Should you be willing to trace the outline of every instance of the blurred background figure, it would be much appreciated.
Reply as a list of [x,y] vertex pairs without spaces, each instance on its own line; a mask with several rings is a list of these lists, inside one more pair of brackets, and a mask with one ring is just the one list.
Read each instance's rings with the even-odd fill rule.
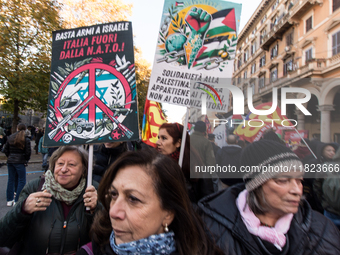
[[340,231],[340,177],[339,173],[340,163],[340,149],[338,149],[331,162],[326,162],[322,169],[325,169],[327,171],[322,171],[322,173],[318,173],[316,178],[313,184],[314,192],[318,199],[321,203],[322,207],[324,210],[324,215],[332,221],[338,228]]
[[99,183],[101,180],[105,172],[111,164],[125,152],[127,151],[136,150],[140,150],[141,148],[140,144],[136,142],[112,142],[110,143],[104,143],[100,145],[95,145],[94,148],[94,162],[93,175],[93,179]]
[[0,124],[0,151],[2,151],[2,149],[6,141],[6,136],[3,124]]
[[[226,140],[227,144],[227,146],[223,146],[223,147],[219,149],[216,158],[216,163],[221,166],[234,166],[236,171],[235,175],[239,175],[240,165],[240,159],[242,151],[242,147],[237,144],[237,139],[235,135],[228,135]],[[220,175],[220,179],[226,186],[231,186],[237,183],[242,183],[244,179],[240,178],[236,178],[232,173],[227,173],[229,174],[224,174],[226,175],[230,177],[231,178],[222,178]]]
[[208,139],[211,143],[214,153],[215,158],[216,158],[217,152],[220,148],[217,144],[216,146],[215,139],[215,134],[208,134]]
[[38,146],[38,152],[41,153],[42,157],[42,170],[47,171],[49,165],[47,161],[48,161],[48,148],[44,147],[43,146],[43,141],[44,137],[42,136],[40,139]]
[[[192,150],[196,150],[198,153],[203,163],[202,167],[203,166],[207,167],[212,166],[216,166],[215,154],[214,153],[213,147],[207,138],[208,137],[207,130],[207,125],[205,122],[201,121],[197,121],[194,125],[194,131],[190,136],[191,140],[190,149]],[[213,173],[211,179],[213,183],[213,187],[214,191],[218,191],[221,187],[220,183],[221,183],[216,173]],[[192,164],[195,161],[191,161]]]
[[35,136],[35,146],[34,148],[37,155],[38,153],[38,148],[40,140],[40,138],[44,136],[44,130],[43,128],[39,128]]
[[[21,191],[26,183],[26,168],[25,166],[29,160],[31,155],[31,145],[30,141],[26,135],[26,126],[23,124],[19,124],[17,127],[17,132],[9,136],[5,145],[4,152],[7,157],[8,177],[7,188],[6,192],[7,200],[7,206],[11,206],[15,204],[18,200]],[[15,199],[14,197],[14,193],[16,193]]]
[[307,164],[309,169],[314,169],[314,172],[309,171],[309,178],[305,178],[304,189],[304,194],[307,200],[310,204],[313,209],[323,214],[324,210],[322,206],[318,196],[313,188],[316,175],[315,175],[318,165],[322,166],[322,164],[333,161],[333,158],[338,147],[335,143],[324,143],[316,140],[311,143],[311,148],[314,148],[316,157],[315,159],[313,155],[306,156],[303,161],[304,164]]

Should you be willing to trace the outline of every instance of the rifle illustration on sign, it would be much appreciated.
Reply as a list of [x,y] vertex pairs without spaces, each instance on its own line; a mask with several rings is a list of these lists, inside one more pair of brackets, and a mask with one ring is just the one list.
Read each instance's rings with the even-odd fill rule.
[[50,101],[49,114],[48,119],[50,123],[48,127],[52,130],[48,132],[48,137],[56,142],[69,143],[78,139],[85,139],[90,142],[107,138],[114,140],[118,140],[123,138],[130,139],[134,133],[122,123],[127,116],[132,113],[136,113],[135,89],[135,82],[134,64],[125,60],[125,56],[121,58],[116,54],[117,63],[114,59],[108,65],[103,63],[101,58],[91,58],[72,64],[67,64],[65,68],[59,67],[59,73],[55,72],[51,75],[52,79],[52,92],[54,95]]
[[[64,128],[66,124],[68,124],[72,125],[73,123],[71,119],[85,107],[94,97],[93,95],[91,98],[89,98],[85,101],[79,105],[77,109],[63,118],[55,128],[55,129],[50,132],[49,133],[48,135],[50,139],[54,139],[57,134],[58,130],[60,132],[63,132],[62,135],[66,132]],[[60,128],[60,131],[59,130]]]
[[76,145],[120,141],[139,140],[136,84],[132,27],[131,22],[123,22],[115,22],[84,27],[53,31],[51,70],[47,117],[43,145],[49,147],[68,145]]

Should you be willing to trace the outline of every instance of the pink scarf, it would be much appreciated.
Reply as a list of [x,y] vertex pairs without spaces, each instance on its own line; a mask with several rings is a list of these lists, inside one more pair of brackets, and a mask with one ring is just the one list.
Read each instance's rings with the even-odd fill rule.
[[254,235],[257,236],[263,240],[267,241],[273,244],[277,249],[282,250],[286,243],[286,239],[285,235],[288,231],[290,227],[291,221],[294,215],[291,213],[285,215],[278,220],[273,228],[262,226],[261,225],[260,221],[256,216],[250,209],[246,202],[246,198],[248,193],[246,189],[239,194],[239,195],[236,201],[237,206],[240,213],[243,221],[249,232]]

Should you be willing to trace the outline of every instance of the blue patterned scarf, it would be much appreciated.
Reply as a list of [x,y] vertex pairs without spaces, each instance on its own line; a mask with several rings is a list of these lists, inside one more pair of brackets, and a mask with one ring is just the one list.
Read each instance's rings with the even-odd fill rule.
[[119,255],[134,254],[134,255],[143,254],[170,254],[175,251],[176,251],[176,247],[174,237],[174,232],[163,233],[156,235],[152,235],[146,238],[131,242],[118,245],[115,244],[115,236],[113,230],[110,237],[110,245],[114,252]]

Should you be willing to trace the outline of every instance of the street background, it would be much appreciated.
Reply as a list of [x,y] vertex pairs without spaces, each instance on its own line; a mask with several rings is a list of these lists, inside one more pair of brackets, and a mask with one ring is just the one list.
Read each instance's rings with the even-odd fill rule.
[[[8,174],[7,167],[6,163],[7,159],[6,155],[4,153],[0,152],[0,162],[2,165],[0,168],[0,218],[2,218],[9,211],[14,207],[7,207],[6,204],[7,202],[6,197],[6,193]],[[32,141],[31,142],[31,150],[32,148],[31,158],[26,169],[26,183],[33,179],[38,178],[43,174],[42,167],[42,156],[39,152],[37,155],[34,149],[35,143],[36,142]]]

